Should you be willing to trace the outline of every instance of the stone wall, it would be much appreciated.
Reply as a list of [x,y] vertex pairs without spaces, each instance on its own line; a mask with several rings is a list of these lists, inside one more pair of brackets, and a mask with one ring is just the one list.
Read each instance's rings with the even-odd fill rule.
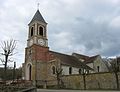
[[[117,87],[116,82],[116,78],[114,74],[115,73],[95,73],[93,74],[89,74],[85,76],[86,84],[86,89],[116,89]],[[65,88],[76,89],[84,89],[84,86],[83,75],[67,75],[69,76],[64,76],[63,75],[62,80],[64,83]],[[118,73],[119,81],[119,85],[120,83],[120,73]]]

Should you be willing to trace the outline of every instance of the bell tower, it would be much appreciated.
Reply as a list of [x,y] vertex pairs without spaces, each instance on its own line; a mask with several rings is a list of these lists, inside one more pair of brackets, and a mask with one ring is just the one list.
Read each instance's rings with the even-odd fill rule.
[[27,46],[25,50],[25,79],[28,80],[36,81],[37,80],[45,80],[46,78],[47,69],[46,71],[47,68],[46,66],[48,59],[49,61],[49,49],[48,45],[47,32],[47,24],[41,14],[39,10],[40,9],[38,9],[32,19],[28,25],[29,29],[28,28],[28,33]]
[[39,10],[37,10],[37,11],[32,19],[28,25],[29,27],[28,38],[27,43],[27,47],[29,47],[33,45],[34,44],[39,45],[43,47],[48,47],[47,31],[47,24],[41,14]]

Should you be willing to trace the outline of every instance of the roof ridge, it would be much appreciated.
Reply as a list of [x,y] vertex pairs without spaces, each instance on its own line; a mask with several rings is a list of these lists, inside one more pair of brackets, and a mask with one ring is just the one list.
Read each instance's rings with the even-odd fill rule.
[[73,52],[75,53],[72,53],[72,56],[74,54],[83,56],[88,57],[89,57],[89,56],[77,53]]
[[68,56],[73,56],[71,55],[70,55],[58,52],[53,51],[49,51],[51,52],[63,55]]
[[100,56],[99,54],[97,55],[92,56],[89,58],[92,58]]

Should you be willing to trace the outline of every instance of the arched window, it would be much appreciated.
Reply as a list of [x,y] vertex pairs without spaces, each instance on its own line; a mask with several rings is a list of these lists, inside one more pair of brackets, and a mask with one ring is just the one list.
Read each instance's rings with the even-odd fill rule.
[[33,26],[31,29],[30,36],[33,36]]
[[55,74],[55,66],[53,66],[52,69],[52,74]]
[[79,74],[81,74],[81,69],[79,69]]
[[39,27],[39,35],[43,36],[43,27]]
[[28,64],[28,79],[31,80],[32,72],[32,68],[31,64]]
[[72,67],[69,67],[69,74],[72,74]]

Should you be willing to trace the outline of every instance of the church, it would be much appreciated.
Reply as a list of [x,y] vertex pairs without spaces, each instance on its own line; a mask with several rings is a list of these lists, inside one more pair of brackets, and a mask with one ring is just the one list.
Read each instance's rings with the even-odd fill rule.
[[[99,62],[98,57],[101,59],[100,56],[92,57],[90,57],[74,53],[71,55],[69,55],[50,50],[48,45],[47,28],[47,23],[44,19],[39,10],[40,9],[38,9],[32,19],[28,25],[29,26],[28,31],[27,47],[25,49],[25,61],[23,64],[23,78],[26,80],[32,81],[34,85],[39,85],[44,86],[46,83],[51,81],[50,85],[56,85],[57,73],[61,72],[61,75],[68,75],[68,76],[73,74],[77,74],[90,73],[94,72],[94,67],[89,66],[89,64],[84,63],[86,59],[87,60],[97,60],[96,62]],[[96,69],[99,69],[99,71],[102,71],[104,64],[98,63],[96,63]],[[107,72],[107,70],[106,67],[103,69],[105,70],[105,68]]]

